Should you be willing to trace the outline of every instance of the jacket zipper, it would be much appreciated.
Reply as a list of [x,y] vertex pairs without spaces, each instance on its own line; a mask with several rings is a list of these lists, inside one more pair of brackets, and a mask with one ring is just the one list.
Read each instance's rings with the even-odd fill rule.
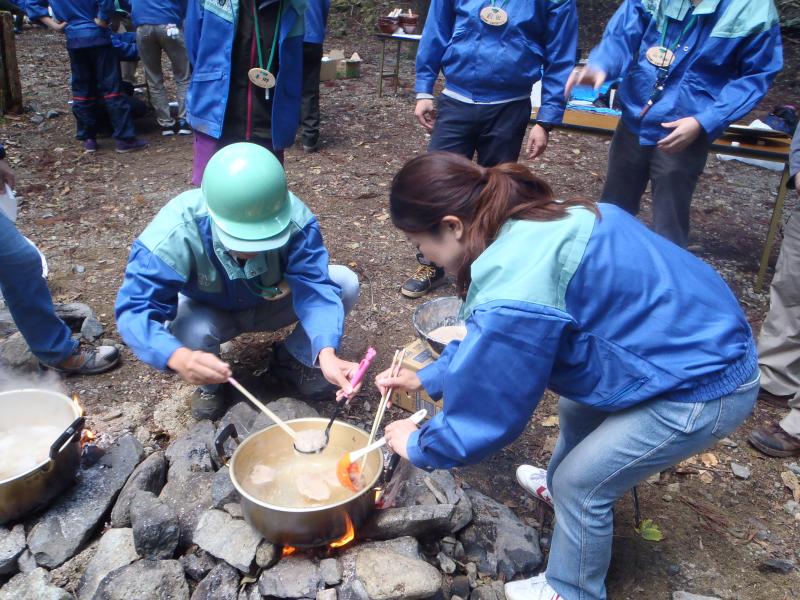
[[648,377],[642,377],[635,381],[630,383],[620,390],[619,390],[613,395],[602,404],[604,405],[610,405],[630,393],[639,389],[648,381]]

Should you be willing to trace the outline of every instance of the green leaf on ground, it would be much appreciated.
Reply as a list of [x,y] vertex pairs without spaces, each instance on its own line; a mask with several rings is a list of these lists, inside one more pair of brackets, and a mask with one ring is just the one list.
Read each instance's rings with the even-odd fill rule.
[[648,541],[658,542],[664,539],[664,536],[659,527],[652,519],[644,519],[636,530],[642,538]]

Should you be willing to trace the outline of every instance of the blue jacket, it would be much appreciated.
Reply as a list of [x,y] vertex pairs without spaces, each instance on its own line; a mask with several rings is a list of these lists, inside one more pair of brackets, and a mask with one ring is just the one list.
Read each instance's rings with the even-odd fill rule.
[[496,102],[529,96],[536,81],[542,80],[542,106],[538,114],[542,122],[561,123],[565,106],[564,91],[566,82],[575,63],[577,42],[577,12],[575,0],[530,0],[526,2],[511,2],[504,6],[510,20],[503,26],[486,25],[479,17],[480,10],[489,4],[484,0],[432,0],[420,43],[416,64],[416,92],[431,94],[440,70],[444,73],[447,88],[476,102]]
[[[217,139],[221,137],[230,86],[231,56],[236,29],[239,4],[238,0],[189,0],[184,24],[186,45],[193,72],[187,95],[187,108],[193,129]],[[302,86],[302,65],[305,0],[284,0],[278,47],[279,69],[272,104],[272,144],[277,151],[293,145],[300,116],[300,102]]]
[[134,62],[139,60],[139,56],[136,36],[136,32],[126,32],[122,33],[112,33],[112,45],[119,61],[125,61]]
[[422,468],[446,468],[476,462],[511,442],[524,430],[545,389],[609,413],[658,397],[681,402],[703,402],[729,394],[752,377],[757,368],[757,355],[750,327],[732,292],[710,266],[653,232],[617,206],[600,204],[602,219],[583,208],[571,209],[569,218],[550,222],[508,221],[496,239],[471,266],[472,280],[462,312],[468,327],[464,341],[449,343],[439,360],[418,373],[424,387],[433,398],[444,397],[444,409],[409,438],[407,449],[412,462]]
[[132,0],[132,6],[131,17],[134,25],[137,27],[141,25],[162,25],[171,24],[182,25],[186,12],[186,0]]
[[133,244],[123,283],[116,300],[115,313],[119,331],[125,342],[141,360],[159,369],[165,369],[169,358],[182,344],[163,325],[176,317],[179,293],[206,305],[222,310],[238,311],[267,306],[271,303],[259,295],[258,290],[286,282],[291,290],[294,310],[311,341],[312,355],[297,358],[313,365],[319,352],[324,347],[338,348],[343,331],[344,315],[340,289],[328,276],[329,256],[324,246],[317,221],[305,205],[290,193],[293,209],[291,224],[293,232],[286,246],[259,255],[242,266],[228,254],[214,234],[206,204],[198,188],[177,196],[164,207]]
[[111,29],[99,27],[94,21],[95,17],[108,22],[115,11],[114,0],[27,0],[26,9],[29,18],[34,21],[48,15],[48,5],[50,6],[56,19],[67,23],[65,30],[68,49],[106,45],[111,44]]
[[671,131],[661,127],[661,123],[692,116],[700,122],[709,140],[715,140],[729,124],[745,116],[765,95],[775,76],[782,69],[782,46],[777,12],[772,0],[705,0],[692,10],[690,3],[679,0],[665,0],[664,14],[668,17],[667,45],[676,40],[693,14],[697,15],[696,23],[675,51],[676,58],[668,77],[664,94],[641,120],[639,114],[653,92],[658,70],[645,56],[647,49],[660,45],[662,35],[659,20],[658,0],[626,0],[611,19],[600,44],[590,55],[589,65],[605,71],[609,79],[623,77],[619,92],[625,127],[639,135],[641,145],[654,145]]
[[305,29],[304,42],[318,44],[322,44],[325,38],[326,24],[330,7],[330,0],[308,0],[305,13]]

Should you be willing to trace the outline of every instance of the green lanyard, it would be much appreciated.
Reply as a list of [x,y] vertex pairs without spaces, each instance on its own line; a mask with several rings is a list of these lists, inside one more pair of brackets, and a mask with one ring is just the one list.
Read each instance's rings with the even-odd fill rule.
[[[697,21],[697,15],[693,14],[690,18],[679,35],[668,49],[674,52],[689,31],[693,28]],[[666,39],[668,30],[669,18],[664,13],[662,23],[662,32],[660,44],[661,47],[666,47]]]
[[[266,70],[271,73],[272,64],[274,60],[275,52],[280,31],[280,26],[282,14],[282,0],[280,0],[279,5],[277,20],[268,62]],[[253,13],[254,23],[257,45],[259,66],[263,71],[264,67],[261,45],[261,40],[259,23],[257,11],[257,4],[258,0],[253,0]]]

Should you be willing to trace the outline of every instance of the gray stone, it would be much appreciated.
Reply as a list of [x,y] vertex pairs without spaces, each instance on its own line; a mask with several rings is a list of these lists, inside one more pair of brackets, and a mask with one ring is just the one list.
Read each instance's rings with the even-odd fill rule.
[[189,600],[189,588],[180,564],[177,560],[163,560],[159,561],[145,560],[139,560],[129,565],[113,571],[102,580],[93,600]]
[[30,121],[35,124],[40,124],[44,122],[45,120],[45,116],[37,113],[30,117]]
[[25,340],[19,332],[17,332],[0,342],[0,365],[13,369],[27,371],[36,371],[39,367],[39,361],[30,350]]
[[260,593],[265,596],[273,596],[279,598],[315,598],[317,590],[320,586],[320,576],[319,567],[309,559],[301,556],[290,556],[283,559],[270,569],[263,571],[258,581]]
[[80,580],[78,587],[78,599],[83,600],[92,600],[99,584],[106,575],[139,559],[134,546],[133,535],[131,528],[108,529],[101,538],[94,555],[88,564]]
[[237,570],[230,566],[224,563],[220,563],[202,580],[195,590],[191,597],[191,600],[238,600],[238,589],[240,576]]
[[26,548],[26,543],[24,527],[21,523],[10,529],[0,526],[0,575],[9,575],[17,572],[18,568],[18,558]]
[[233,517],[241,519],[244,515],[243,510],[240,503],[229,503],[224,505],[224,510]]
[[198,472],[192,477],[178,477],[167,481],[159,497],[172,507],[178,517],[181,530],[179,548],[187,548],[191,543],[193,533],[201,514],[212,505],[211,492],[211,486],[213,474],[209,472]]
[[97,317],[91,316],[84,320],[81,326],[81,336],[89,342],[93,342],[102,336],[104,332],[104,327]]
[[800,503],[793,500],[788,500],[783,506],[783,510],[788,514],[792,516],[800,512]]
[[410,558],[391,552],[375,550],[367,550],[359,553],[356,562],[355,576],[364,583],[370,598],[374,600],[410,600],[431,597],[438,592],[442,584],[442,575],[437,569],[424,561]]
[[329,586],[334,586],[340,583],[342,579],[342,570],[338,561],[334,558],[327,558],[320,561],[319,565],[320,575],[323,582]]
[[108,514],[116,496],[143,456],[142,446],[132,435],[125,435],[114,443],[96,463],[87,469],[79,472],[76,484],[62,495],[59,499],[32,528],[28,536],[28,545],[40,566],[55,568],[76,554],[95,532]]
[[83,321],[87,318],[94,316],[94,312],[88,305],[81,303],[63,303],[54,305],[56,315],[66,323],[73,332],[79,332],[81,328]]
[[737,463],[732,462],[730,466],[733,473],[736,477],[740,479],[747,480],[751,475],[751,471],[747,466],[741,465]]
[[359,580],[355,579],[356,580],[351,580],[344,583],[338,588],[338,600],[370,600],[370,597],[363,583]]
[[135,549],[142,558],[156,560],[172,558],[178,546],[180,537],[180,524],[176,514],[171,506],[155,496],[150,492],[141,490],[135,495],[131,504],[130,513]]
[[258,589],[257,583],[247,585],[239,591],[238,600],[262,600],[262,597]]
[[61,115],[60,111],[50,109],[52,110],[48,110],[45,114],[46,119],[52,119],[57,117]]
[[193,552],[180,557],[179,561],[187,576],[194,581],[199,582],[217,565],[217,561],[208,552],[198,548]]
[[451,593],[466,599],[469,596],[471,588],[469,578],[465,575],[461,575],[454,577],[451,583]]
[[433,505],[417,505],[408,507],[390,508],[375,511],[373,516],[359,533],[363,538],[384,540],[404,536],[417,536],[425,534],[437,535],[446,533],[450,531],[452,517],[456,507],[452,504],[437,504]]
[[449,575],[454,573],[456,569],[456,563],[448,556],[444,553],[440,552],[437,556],[441,571]]
[[212,495],[213,508],[221,509],[227,504],[239,502],[240,496],[231,479],[228,465],[221,468],[216,472],[212,481],[211,495]]
[[473,522],[462,530],[458,536],[464,547],[466,560],[477,563],[479,572],[495,576],[501,576],[506,580],[510,580],[519,575],[530,576],[542,562],[542,558],[537,531],[523,523],[509,508],[474,490],[470,489],[465,492],[472,502]]
[[478,571],[477,565],[473,562],[470,562],[465,565],[465,569],[470,587],[473,588],[477,587]]
[[212,423],[206,419],[193,424],[186,433],[170,444],[166,451],[165,455],[169,464],[168,477],[168,482],[181,478],[192,478],[198,473],[213,472],[210,449],[213,445],[214,428]]
[[795,570],[796,566],[794,563],[788,560],[778,559],[771,559],[763,561],[759,566],[759,570],[763,572],[771,572],[783,574],[788,574]]
[[721,600],[715,597],[698,595],[694,594],[684,591],[675,591],[672,596],[672,600]]
[[800,476],[800,465],[797,464],[799,463],[790,463],[785,465],[786,467],[796,475]]
[[123,488],[111,513],[111,526],[117,528],[130,527],[130,505],[133,498],[139,490],[151,492],[156,495],[160,494],[166,482],[166,461],[163,452],[158,451],[147,457],[134,471]]
[[38,567],[36,563],[35,558],[31,552],[26,548],[18,558],[17,561],[18,570],[23,573],[28,573],[34,570]]
[[729,438],[727,437],[720,439],[718,443],[718,444],[727,447],[731,448],[735,448],[738,447],[738,444]]
[[28,573],[20,573],[16,575],[0,589],[0,600],[72,600],[72,595],[62,589],[51,584],[49,572],[42,568],[38,568]]
[[211,509],[202,514],[197,524],[193,537],[193,542],[211,554],[243,572],[248,572],[255,557],[256,552],[262,536],[244,521],[233,518],[224,511]]
[[505,600],[504,585],[500,582],[493,582],[490,584],[480,586],[473,590],[469,597],[469,600]]
[[256,565],[260,568],[267,568],[271,566],[280,559],[280,552],[277,546],[266,540],[262,540],[258,546],[255,557]]
[[337,594],[336,589],[332,588],[317,591],[316,600],[337,600]]
[[397,539],[382,541],[363,542],[348,548],[339,556],[340,564],[346,579],[348,579],[347,575],[352,574],[355,569],[356,559],[361,552],[369,550],[376,550],[382,552],[390,552],[413,559],[420,559],[419,543],[414,537],[406,536]]

